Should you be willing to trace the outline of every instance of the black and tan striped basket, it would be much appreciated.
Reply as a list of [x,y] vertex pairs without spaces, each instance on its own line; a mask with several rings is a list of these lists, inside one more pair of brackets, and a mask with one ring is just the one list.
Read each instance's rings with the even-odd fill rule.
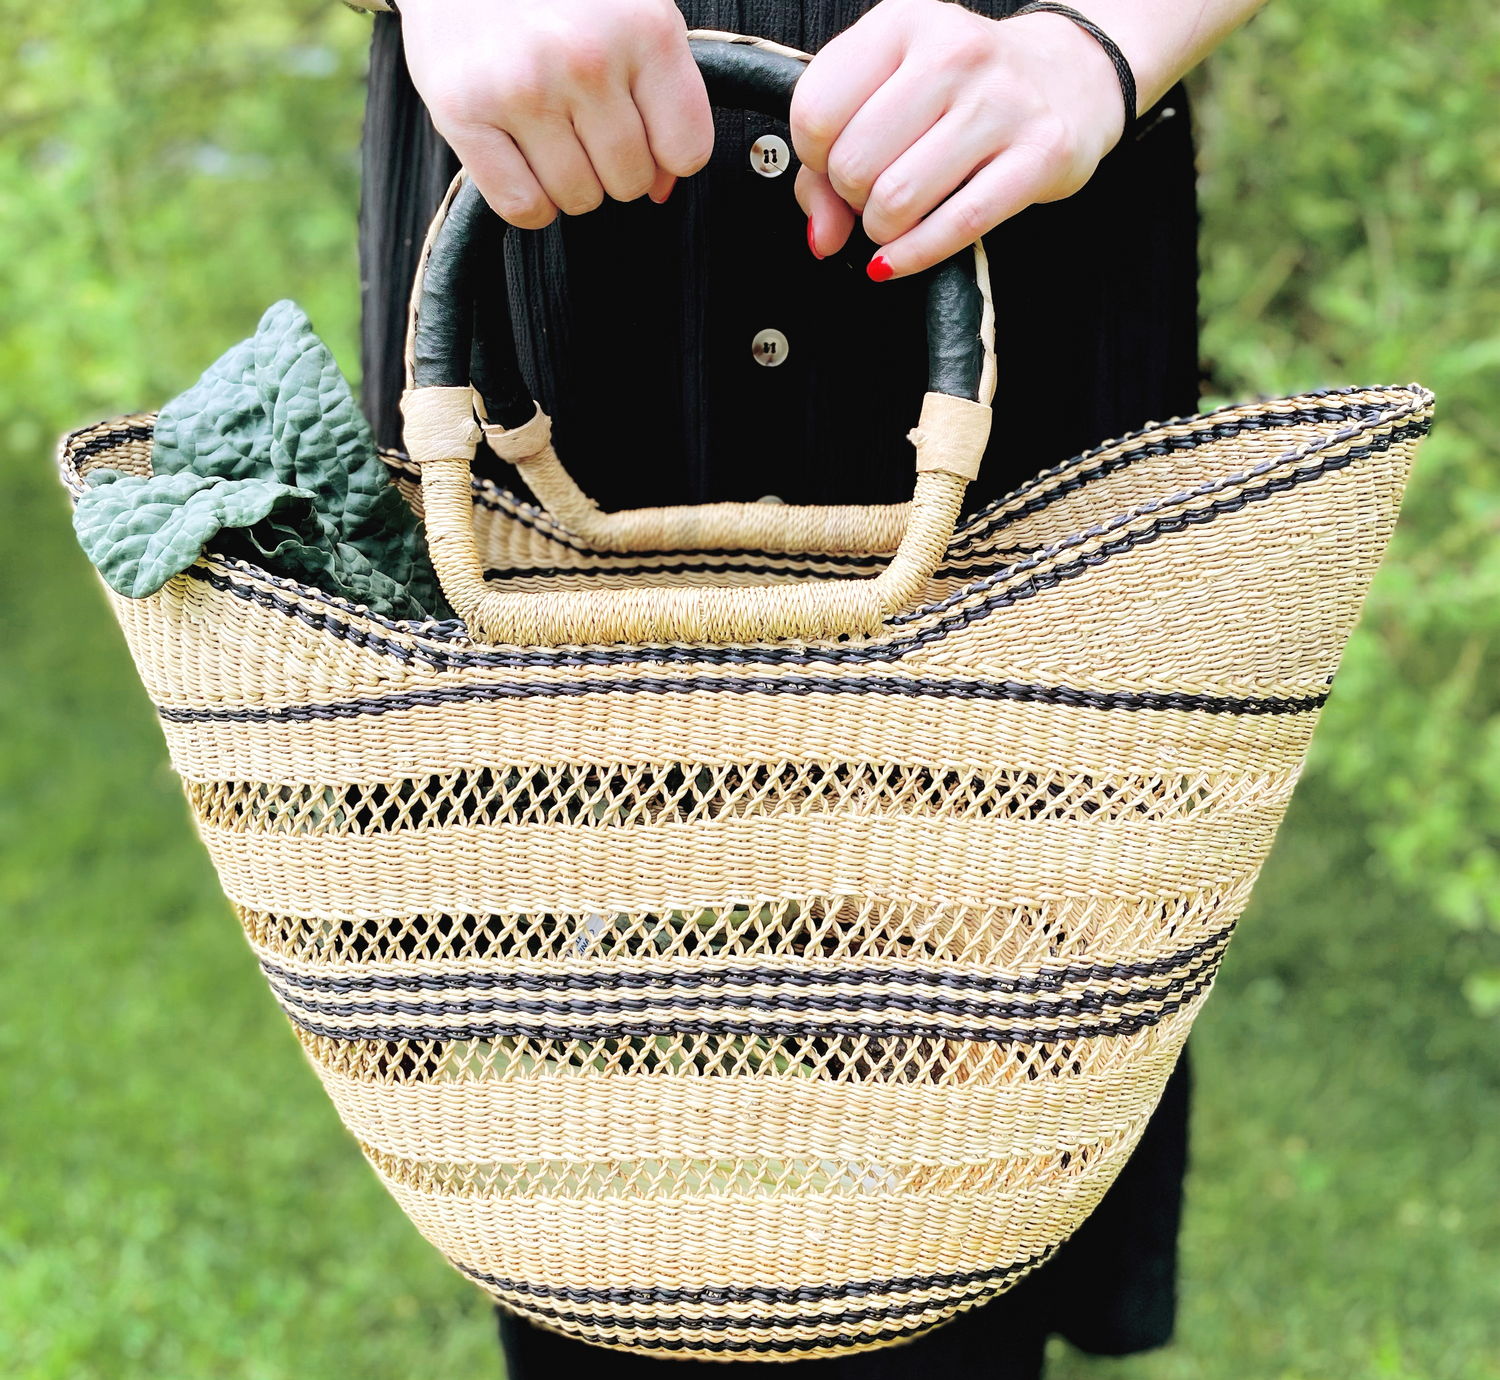
[[[1062,464],[977,515],[955,521],[989,427],[994,371],[983,255],[939,274],[956,334],[934,341],[934,384],[914,438],[920,471],[914,504],[874,511],[741,505],[604,516],[567,479],[504,344],[471,339],[469,300],[496,307],[495,222],[462,178],[437,219],[414,304],[407,455],[389,458],[403,491],[426,518],[439,575],[462,623],[395,623],[210,553],[149,600],[112,599],[210,853],[264,973],[343,1118],[384,1183],[429,1239],[466,1275],[532,1320],[608,1346],[674,1355],[792,1359],[900,1341],[1004,1290],[1053,1251],[1091,1211],[1133,1149],[1181,1049],[1283,814],[1344,645],[1386,543],[1433,397],[1419,386],[1321,392],[1158,425]],[[109,422],[66,439],[62,472],[75,493],[93,466],[149,473],[150,417]],[[491,447],[517,464],[544,509],[470,476],[478,404]]]

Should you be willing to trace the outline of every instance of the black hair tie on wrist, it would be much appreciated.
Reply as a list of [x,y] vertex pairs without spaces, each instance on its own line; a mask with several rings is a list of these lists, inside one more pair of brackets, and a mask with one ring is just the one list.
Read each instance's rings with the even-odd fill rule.
[[1004,17],[1010,19],[1034,13],[1050,13],[1069,19],[1086,32],[1103,48],[1115,68],[1121,89],[1125,110],[1125,122],[1122,137],[1130,132],[1137,119],[1137,93],[1135,77],[1128,61],[1119,46],[1088,17],[1066,5],[1048,0],[1035,0]]

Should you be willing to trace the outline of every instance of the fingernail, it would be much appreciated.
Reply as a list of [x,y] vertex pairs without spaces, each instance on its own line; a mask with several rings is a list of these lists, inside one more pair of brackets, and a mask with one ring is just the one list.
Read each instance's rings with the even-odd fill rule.
[[810,216],[807,223],[807,238],[809,250],[819,261],[823,260],[826,256],[819,252],[816,245],[814,237],[814,225]]
[[878,283],[887,281],[894,276],[895,270],[882,252],[873,257],[867,267],[867,274],[870,279]]
[[664,204],[669,198],[676,185],[677,179],[674,175],[665,192],[659,198],[653,194],[649,197],[654,203],[660,205]]

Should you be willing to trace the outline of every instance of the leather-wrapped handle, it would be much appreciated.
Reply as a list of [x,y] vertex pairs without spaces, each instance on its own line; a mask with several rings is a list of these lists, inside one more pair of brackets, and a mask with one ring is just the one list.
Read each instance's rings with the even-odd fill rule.
[[733,37],[696,37],[689,35],[689,47],[704,81],[711,105],[729,109],[753,110],[788,123],[793,92],[805,69],[807,58],[773,46],[738,41]]
[[[532,414],[532,398],[519,367],[512,330],[504,263],[504,238],[509,228],[488,206],[476,185],[468,181],[457,190],[414,290],[408,387],[454,387],[473,382],[491,421],[506,428],[522,425]],[[930,272],[927,304],[928,390],[980,402],[993,353],[982,337],[989,285],[978,282],[977,255],[965,250]]]
[[[621,641],[732,641],[821,638],[878,631],[884,617],[919,600],[951,539],[967,483],[976,473],[989,431],[989,401],[994,389],[993,312],[982,244],[931,271],[928,296],[929,390],[919,427],[910,434],[918,453],[914,503],[880,508],[722,504],[603,514],[567,475],[550,443],[550,422],[531,399],[515,353],[504,267],[505,226],[462,173],[433,221],[413,291],[408,338],[408,391],[403,401],[407,450],[421,464],[429,541],[443,590],[477,638],[534,645]],[[517,465],[532,490],[561,524],[601,549],[616,551],[713,547],[807,552],[896,552],[888,568],[874,579],[764,588],[610,590],[525,594],[488,589],[474,544],[469,468],[481,431],[472,414],[476,398],[486,422],[482,433],[496,452]],[[718,34],[691,34],[689,42],[713,101],[785,118],[806,58],[771,45]]]

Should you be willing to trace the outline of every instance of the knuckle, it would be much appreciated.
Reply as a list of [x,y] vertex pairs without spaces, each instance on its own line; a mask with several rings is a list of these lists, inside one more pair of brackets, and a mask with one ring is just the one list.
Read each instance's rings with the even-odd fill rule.
[[1045,165],[1051,170],[1069,167],[1076,161],[1079,150],[1076,135],[1069,123],[1058,116],[1049,114],[1036,120],[1032,129],[1027,131],[1027,141],[1034,149]]
[[952,222],[956,231],[962,235],[966,244],[977,239],[990,228],[990,219],[985,207],[977,201],[963,198],[951,207]]
[[486,193],[486,199],[494,211],[501,219],[518,228],[529,229],[539,229],[550,223],[555,215],[555,209],[546,199],[533,195],[518,194],[512,191],[502,191],[498,194]]
[[686,32],[686,25],[679,10],[668,0],[640,0],[632,8],[629,17],[633,29],[644,41],[648,48],[659,49],[672,44]]
[[446,136],[449,131],[486,123],[494,113],[495,95],[493,88],[476,74],[461,69],[452,73],[438,86],[426,93],[425,100],[435,126]]
[[974,33],[963,30],[953,30],[945,33],[935,44],[931,59],[933,66],[949,75],[950,79],[970,78],[984,71],[991,57],[988,45],[977,41]]
[[545,112],[551,102],[555,84],[541,62],[535,57],[516,57],[504,72],[500,81],[496,104],[503,118],[509,120],[524,120],[537,117]]
[[793,97],[792,122],[795,131],[804,139],[819,147],[824,147],[834,139],[839,131],[832,111],[816,92],[804,93],[805,83],[800,83]]
[[608,84],[613,66],[608,46],[594,33],[574,30],[567,35],[562,51],[562,60],[567,77],[574,85],[589,90],[596,90]]
[[708,163],[712,155],[713,147],[712,130],[708,137],[697,141],[690,146],[690,151],[686,151],[669,166],[666,170],[678,176],[690,176],[702,170]]
[[886,172],[877,181],[871,194],[871,206],[884,218],[891,221],[915,220],[925,208],[919,204],[920,191],[909,178]]
[[655,181],[655,166],[645,166],[633,165],[616,173],[610,192],[614,199],[621,201],[634,201],[647,194],[651,189]]
[[675,122],[666,129],[653,129],[650,134],[653,153],[664,170],[680,177],[689,176],[701,170],[708,162],[713,153],[715,132],[712,118],[705,106],[700,118],[698,114]]
[[828,159],[828,176],[835,189],[847,198],[852,194],[857,195],[867,192],[872,182],[866,162],[856,152],[835,149]]
[[558,205],[565,215],[576,216],[585,215],[596,209],[602,204],[604,197],[603,189],[597,186],[589,190],[576,190],[559,199]]

